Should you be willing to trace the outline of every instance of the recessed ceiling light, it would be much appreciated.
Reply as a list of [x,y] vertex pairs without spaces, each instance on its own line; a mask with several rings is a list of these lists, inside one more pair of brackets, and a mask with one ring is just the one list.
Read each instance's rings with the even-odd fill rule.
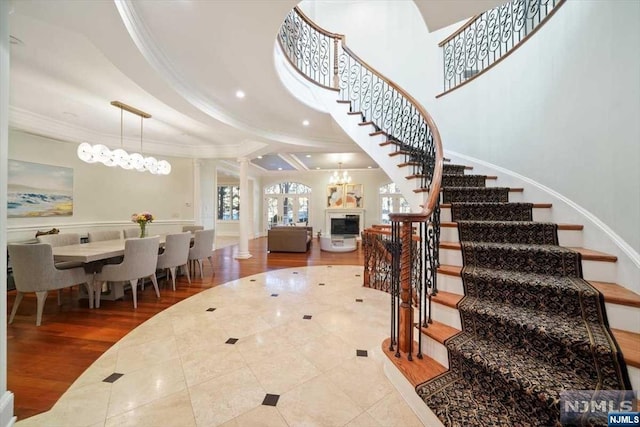
[[302,123],[303,126],[309,126],[310,123],[309,120],[303,120]]
[[283,170],[282,167],[278,167],[278,170],[281,171]]
[[371,166],[366,167],[369,169],[370,169],[373,167]]
[[245,93],[241,90],[237,90],[235,94],[237,98],[240,98],[241,99],[245,97]]
[[320,167],[316,167],[316,170],[320,170]]
[[258,159],[262,159],[264,157],[260,155],[261,156],[257,156]]
[[308,154],[304,157],[309,158],[313,157],[311,156],[313,155]]

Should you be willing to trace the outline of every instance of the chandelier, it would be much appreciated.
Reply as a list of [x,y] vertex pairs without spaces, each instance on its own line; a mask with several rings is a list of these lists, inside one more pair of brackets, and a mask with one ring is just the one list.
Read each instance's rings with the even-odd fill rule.
[[[153,174],[162,175],[168,175],[171,171],[171,166],[169,162],[165,160],[158,161],[155,157],[144,157],[142,153],[143,133],[143,118],[151,118],[151,115],[121,102],[112,100],[111,104],[119,108],[121,113],[121,147],[115,150],[111,150],[103,144],[98,144],[92,145],[86,142],[81,143],[78,147],[77,152],[78,157],[83,161],[87,163],[101,163],[110,167],[120,167],[126,170],[136,170],[141,172],[148,171]],[[127,153],[123,148],[123,112],[124,110],[140,116],[141,131],[140,134],[140,153]]]
[[347,184],[351,182],[351,176],[349,176],[347,171],[346,170],[342,171],[342,162],[340,162],[339,164],[338,162],[339,168],[339,169],[334,171],[330,178],[330,184],[335,185]]

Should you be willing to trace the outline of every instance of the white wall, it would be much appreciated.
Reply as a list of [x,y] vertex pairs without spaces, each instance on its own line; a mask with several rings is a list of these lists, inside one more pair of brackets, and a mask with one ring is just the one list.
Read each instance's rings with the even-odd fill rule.
[[72,216],[25,218],[11,218],[7,219],[8,241],[16,241],[32,239],[35,235],[35,230],[47,230],[53,227],[68,231],[84,233],[97,227],[120,228],[137,226],[129,221],[133,212],[148,211],[153,213],[157,220],[148,227],[150,232],[164,232],[180,230],[183,223],[187,224],[193,222],[193,168],[191,159],[177,158],[167,158],[172,165],[171,175],[163,176],[124,170],[120,168],[110,168],[100,164],[87,164],[78,159],[76,153],[77,144],[58,141],[17,131],[9,131],[9,159],[25,161],[72,168],[74,172],[74,203]]

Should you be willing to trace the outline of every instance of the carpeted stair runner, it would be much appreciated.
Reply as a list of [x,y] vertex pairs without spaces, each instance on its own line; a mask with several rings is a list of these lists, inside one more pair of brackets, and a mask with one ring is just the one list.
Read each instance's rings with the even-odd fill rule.
[[532,203],[508,203],[508,189],[483,186],[485,181],[478,178],[463,180],[458,172],[465,168],[450,164],[443,179],[443,201],[451,204],[452,221],[457,221],[464,266],[461,273],[465,295],[458,305],[463,331],[444,342],[449,354],[449,371],[417,387],[416,391],[446,426],[560,426],[559,393],[563,390],[631,389],[626,367],[608,327],[602,295],[582,278],[581,256],[578,252],[558,246],[557,224],[532,222]]

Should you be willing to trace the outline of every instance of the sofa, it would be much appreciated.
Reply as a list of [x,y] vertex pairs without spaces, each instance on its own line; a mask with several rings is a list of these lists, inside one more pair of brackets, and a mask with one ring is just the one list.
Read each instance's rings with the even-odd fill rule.
[[310,248],[312,240],[313,230],[310,226],[301,227],[295,226],[276,226],[268,230],[268,252],[307,252]]

